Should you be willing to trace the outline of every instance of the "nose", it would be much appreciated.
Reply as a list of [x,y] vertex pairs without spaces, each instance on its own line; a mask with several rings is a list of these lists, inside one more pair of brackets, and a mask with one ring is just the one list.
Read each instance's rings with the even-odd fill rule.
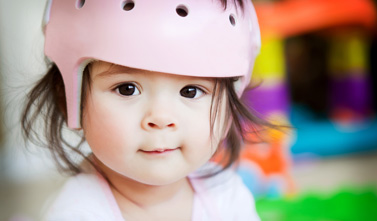
[[169,129],[173,130],[177,129],[177,122],[174,117],[172,113],[168,110],[164,108],[158,108],[160,109],[154,108],[152,106],[151,111],[147,112],[142,122],[142,127],[146,130],[154,130]]

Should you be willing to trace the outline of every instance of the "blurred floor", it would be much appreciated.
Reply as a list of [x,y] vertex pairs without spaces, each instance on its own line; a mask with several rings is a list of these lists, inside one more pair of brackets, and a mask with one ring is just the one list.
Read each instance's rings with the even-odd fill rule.
[[21,183],[17,182],[10,182],[3,179],[0,183],[0,220],[3,221],[11,220],[14,221],[21,221],[38,220],[39,214],[43,207],[45,202],[57,192],[61,187],[64,182],[65,178],[58,175],[47,176],[45,180],[35,180]]
[[301,161],[297,162],[293,165],[293,176],[296,183],[298,192],[307,192],[312,190],[325,191],[333,191],[343,187],[357,187],[374,186],[377,190],[377,174],[376,170],[377,166],[377,152],[366,152],[364,153],[354,154],[350,155],[325,158],[314,160]]

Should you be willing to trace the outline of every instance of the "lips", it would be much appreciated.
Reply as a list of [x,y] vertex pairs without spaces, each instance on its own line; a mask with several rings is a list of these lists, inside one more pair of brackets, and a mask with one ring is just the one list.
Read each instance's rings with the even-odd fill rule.
[[162,154],[172,152],[180,148],[155,148],[157,149],[149,150],[139,150],[142,152],[148,154]]

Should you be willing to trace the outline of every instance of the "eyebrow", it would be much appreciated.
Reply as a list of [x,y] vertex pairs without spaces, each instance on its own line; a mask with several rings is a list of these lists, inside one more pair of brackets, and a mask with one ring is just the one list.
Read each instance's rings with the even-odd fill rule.
[[[152,71],[134,68],[126,66],[116,65],[117,64],[112,64],[110,68],[102,72],[93,77],[96,78],[105,78],[127,74],[142,74],[154,72]],[[199,79],[206,81],[212,81],[213,78],[209,77],[196,77]],[[193,76],[179,75],[174,74],[172,75],[187,77],[191,77]]]
[[113,65],[109,68],[109,69],[102,72],[101,72],[94,77],[97,78],[105,78],[110,77],[116,75],[130,74],[139,73],[144,73],[147,71],[145,70],[137,69],[125,66]]

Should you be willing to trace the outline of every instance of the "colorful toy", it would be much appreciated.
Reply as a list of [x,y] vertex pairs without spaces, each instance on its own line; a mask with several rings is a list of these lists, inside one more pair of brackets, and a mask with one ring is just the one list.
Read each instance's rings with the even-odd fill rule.
[[370,80],[368,74],[369,69],[368,66],[368,38],[363,32],[356,30],[345,30],[339,33],[333,33],[330,37],[330,51],[329,60],[331,78],[330,87],[331,93],[329,102],[330,106],[330,118],[340,123],[351,123],[355,121],[362,121],[371,116],[372,111],[371,102],[371,89]]
[[[279,125],[293,125],[297,134],[286,131],[260,145],[246,144],[239,170],[248,186],[257,195],[279,196],[293,192],[294,186],[289,174],[291,160],[290,151],[296,156],[341,154],[352,152],[375,149],[377,141],[375,134],[377,130],[377,121],[373,119],[366,123],[365,119],[369,119],[371,112],[369,95],[365,51],[367,46],[360,33],[367,34],[376,30],[376,12],[372,2],[368,0],[289,0],[276,2],[257,2],[256,7],[263,41],[261,53],[256,62],[251,86],[257,86],[245,95],[245,100],[266,119],[272,119]],[[342,35],[339,42],[337,37],[332,36],[332,54],[342,51],[343,56],[348,60],[340,59],[344,67],[342,71],[332,69],[332,77],[340,74],[354,77],[333,78],[330,103],[331,103],[333,120],[327,119],[318,122],[310,113],[290,104],[289,91],[286,81],[286,72],[284,50],[284,38],[327,29],[328,30],[347,26],[356,26],[361,32]],[[348,118],[352,115],[356,119],[364,119],[363,123],[352,121],[351,125],[344,127],[340,124],[334,124],[335,119]],[[266,138],[272,131],[267,131],[260,134],[262,138]],[[331,62],[338,62],[339,58],[333,55]]]
[[[292,132],[285,128],[282,131],[270,129],[263,131],[256,135],[250,135],[249,140],[263,141],[257,144],[253,143],[245,143],[243,149],[239,172],[248,186],[256,196],[261,196],[266,195],[272,197],[277,197],[287,193],[292,193],[294,189],[293,181],[290,175],[290,142],[293,136]],[[262,44],[261,52],[257,59],[252,80],[252,83],[261,84],[246,92],[244,99],[249,103],[250,107],[259,113],[262,117],[271,121],[278,125],[288,126],[289,124],[287,117],[289,110],[289,97],[287,85],[285,81],[285,70],[283,41],[278,38],[269,38]]]

